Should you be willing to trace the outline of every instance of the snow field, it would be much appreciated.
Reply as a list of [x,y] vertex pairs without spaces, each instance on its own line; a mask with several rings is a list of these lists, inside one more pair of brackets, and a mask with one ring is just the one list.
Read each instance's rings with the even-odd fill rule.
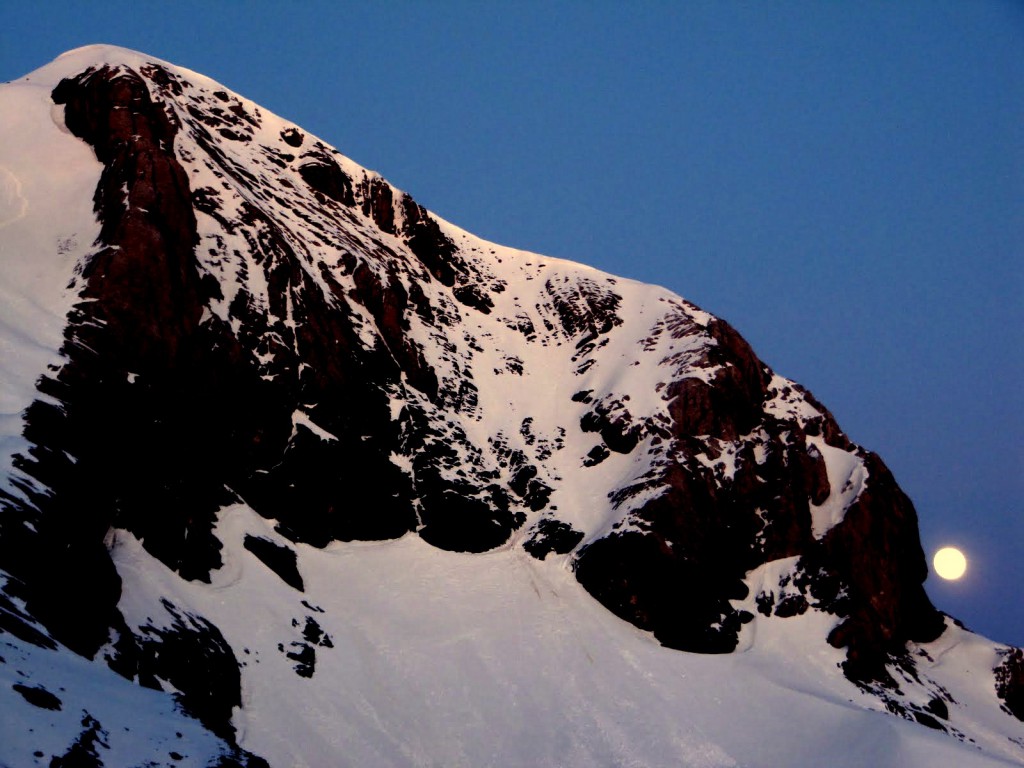
[[18,493],[11,484],[13,455],[24,450],[22,413],[38,396],[35,383],[48,367],[59,365],[65,318],[78,295],[70,285],[82,260],[90,253],[100,228],[92,209],[92,199],[102,168],[89,146],[69,134],[63,123],[63,107],[54,106],[48,96],[53,85],[28,79],[4,85],[0,92],[0,113],[3,117],[5,138],[0,147],[0,289],[0,488]]
[[[244,708],[235,715],[242,745],[277,766],[362,765],[399,766],[588,766],[597,765],[778,766],[994,766],[1002,763],[970,746],[889,715],[863,709],[870,701],[837,675],[820,674],[842,654],[822,643],[829,619],[816,614],[788,619],[756,618],[757,640],[747,652],[720,657],[688,654],[662,648],[649,635],[617,619],[586,593],[557,558],[539,561],[514,548],[473,556],[437,550],[413,535],[386,543],[336,543],[323,550],[296,544],[306,594],[288,588],[240,544],[247,533],[282,541],[268,522],[240,504],[222,511],[217,534],[225,543],[225,565],[210,584],[185,583],[145,553],[131,535],[119,532],[113,554],[127,586],[120,607],[131,623],[158,617],[160,596],[200,612],[219,627],[242,661]],[[311,614],[331,638],[333,648],[318,648],[313,678],[299,678],[281,652],[297,635],[291,621]]]

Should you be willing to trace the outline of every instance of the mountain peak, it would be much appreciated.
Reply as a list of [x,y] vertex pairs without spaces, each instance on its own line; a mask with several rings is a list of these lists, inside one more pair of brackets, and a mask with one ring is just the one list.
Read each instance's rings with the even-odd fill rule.
[[[342,722],[372,762],[375,738],[389,739],[389,762],[480,762],[487,739],[465,741],[466,753],[446,753],[393,691],[343,687],[363,664],[396,664],[418,690],[479,683],[480,696],[441,695],[453,716],[510,693],[517,675],[548,691],[535,644],[526,671],[492,631],[518,632],[494,613],[505,601],[553,644],[559,664],[578,671],[582,658],[609,659],[608,684],[622,680],[623,658],[639,653],[645,671],[698,669],[687,651],[759,660],[715,667],[722,675],[788,674],[843,709],[850,699],[1020,760],[1020,653],[970,636],[933,608],[922,586],[927,572],[912,504],[878,456],[853,443],[811,393],[767,368],[732,326],[663,289],[481,240],[432,215],[409,196],[307,132],[200,75],[122,48],[89,45],[0,90],[0,108],[19,117],[5,127],[0,159],[12,202],[0,228],[11,262],[1,325],[19,362],[2,375],[12,418],[3,421],[0,499],[0,566],[6,574],[4,605],[26,667],[62,646],[148,688],[166,692],[238,761],[286,763],[317,742],[315,761],[335,762],[341,749],[318,724]],[[750,762],[742,740],[690,741],[684,755],[660,740],[656,762]],[[386,649],[441,659],[441,679],[409,669]],[[304,722],[283,729],[266,713],[275,695],[304,713]],[[605,746],[568,762],[615,762],[629,758],[637,730],[622,751]],[[462,636],[478,669],[469,680],[446,649]],[[566,727],[575,741],[608,712],[595,704]],[[394,722],[374,725],[359,714],[360,695]],[[506,744],[500,762],[528,762],[529,744]],[[445,594],[463,595],[484,619],[445,606]],[[640,695],[651,704],[679,695],[674,683]],[[626,643],[618,661],[590,643]],[[562,642],[563,625],[585,627],[578,642]],[[407,645],[408,616],[425,643]],[[303,703],[311,689],[331,718]],[[522,602],[527,581],[542,607]],[[78,740],[103,741],[91,724]],[[552,751],[539,762],[567,762]]]
[[105,66],[122,67],[134,70],[147,66],[157,66],[180,75],[198,83],[215,84],[211,79],[193,71],[139,51],[111,44],[90,44],[66,51],[47,64],[12,82],[15,83],[27,80],[32,82],[54,86],[62,79],[76,76],[91,68],[98,69]]

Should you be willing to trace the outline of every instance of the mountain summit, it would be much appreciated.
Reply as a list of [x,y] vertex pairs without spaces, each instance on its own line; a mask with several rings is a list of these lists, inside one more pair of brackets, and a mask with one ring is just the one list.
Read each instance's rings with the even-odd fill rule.
[[1024,661],[1021,651],[974,636],[932,606],[922,586],[927,573],[913,506],[879,457],[852,442],[809,392],[767,368],[731,326],[670,292],[575,264],[486,242],[442,220],[317,138],[197,73],[127,50],[93,45],[0,88],[0,347],[5,351],[0,379],[0,703],[0,762],[16,765],[336,765],[993,765],[1024,760]]

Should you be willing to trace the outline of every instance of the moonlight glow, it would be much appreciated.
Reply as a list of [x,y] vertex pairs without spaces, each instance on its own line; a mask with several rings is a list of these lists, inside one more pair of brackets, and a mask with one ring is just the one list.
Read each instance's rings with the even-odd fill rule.
[[958,549],[954,547],[945,547],[938,550],[935,554],[933,559],[933,563],[936,573],[942,578],[948,580],[954,580],[958,579],[965,573],[967,566],[967,561],[963,553]]

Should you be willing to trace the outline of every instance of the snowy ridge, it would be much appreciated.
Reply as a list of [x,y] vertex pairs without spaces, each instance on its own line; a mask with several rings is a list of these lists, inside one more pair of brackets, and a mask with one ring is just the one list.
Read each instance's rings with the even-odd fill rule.
[[[0,597],[0,672],[7,723],[0,763],[35,765],[35,757],[87,753],[98,764],[351,765],[988,765],[1024,763],[1024,662],[1019,651],[976,637],[934,610],[921,587],[925,572],[913,508],[878,457],[851,442],[809,392],[766,368],[732,327],[664,289],[482,240],[427,212],[404,193],[293,124],[194,72],[120,48],[91,45],[0,89],[3,113],[17,115],[0,135],[0,351],[0,569],[9,574]],[[22,727],[53,722],[47,741]],[[128,705],[100,707],[108,693]]]
[[11,483],[12,455],[27,448],[22,436],[22,413],[36,396],[35,379],[51,365],[58,364],[63,331],[75,294],[67,289],[77,266],[90,250],[100,230],[92,207],[92,196],[102,168],[89,148],[69,135],[48,95],[54,84],[31,77],[0,88],[0,109],[5,117],[4,133],[9,138],[0,149],[0,253],[3,259],[4,278],[0,285],[0,365],[0,488],[17,493]]

